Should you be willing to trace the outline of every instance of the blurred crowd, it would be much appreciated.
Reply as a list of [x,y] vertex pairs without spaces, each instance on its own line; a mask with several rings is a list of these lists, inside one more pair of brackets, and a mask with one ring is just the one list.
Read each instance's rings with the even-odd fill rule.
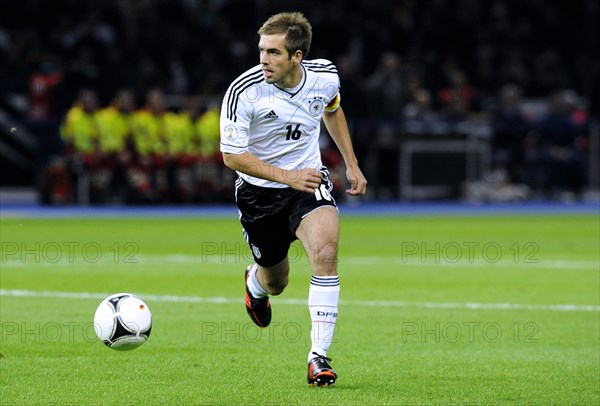
[[[598,43],[595,28],[598,5],[594,0],[567,2],[496,0],[489,2],[465,0],[337,0],[327,1],[163,0],[28,0],[6,4],[0,19],[0,56],[7,62],[0,65],[0,86],[9,94],[29,89],[28,119],[34,123],[59,121],[70,161],[75,151],[90,154],[89,147],[70,122],[81,119],[83,112],[98,110],[97,149],[102,156],[108,147],[128,151],[116,158],[95,159],[96,168],[124,166],[109,176],[95,174],[91,179],[101,188],[117,179],[143,179],[142,172],[152,173],[151,180],[138,182],[154,185],[154,196],[167,196],[161,185],[170,184],[171,193],[193,177],[185,172],[165,169],[179,165],[189,169],[185,160],[177,157],[193,155],[205,143],[198,132],[180,129],[215,111],[207,105],[220,98],[233,78],[258,62],[256,30],[269,15],[288,8],[304,12],[314,27],[313,45],[307,58],[328,58],[337,65],[342,83],[343,105],[353,131],[360,160],[364,162],[376,197],[397,197],[397,154],[403,134],[432,136],[471,133],[475,123],[485,122],[487,130],[478,135],[487,137],[493,148],[493,166],[501,171],[507,184],[518,183],[546,194],[563,191],[579,194],[587,183],[589,101],[594,95],[594,71],[599,64],[592,51]],[[103,136],[116,111],[133,110],[136,103],[142,107],[131,115],[131,136]],[[139,134],[153,126],[165,125],[161,142],[139,141]],[[153,102],[148,93],[171,95],[195,95],[177,103]],[[145,157],[163,148],[170,164],[156,157],[150,166]],[[188,200],[188,192],[178,192],[176,200]],[[189,106],[187,100],[204,100],[201,106]],[[182,133],[170,140],[171,132]],[[115,97],[116,89],[127,89]]]
[[230,172],[224,169],[219,150],[220,131],[219,126],[220,112],[218,104],[202,110],[196,97],[185,98],[183,107],[175,111],[166,108],[163,92],[159,89],[149,89],[145,105],[138,109],[133,92],[126,89],[119,91],[108,106],[101,108],[96,93],[90,89],[83,89],[74,104],[68,111],[59,129],[64,148],[64,154],[52,160],[44,173],[44,201],[55,204],[71,202],[74,196],[81,196],[91,203],[123,202],[130,203],[185,203],[207,201],[219,201],[230,197],[233,179]]

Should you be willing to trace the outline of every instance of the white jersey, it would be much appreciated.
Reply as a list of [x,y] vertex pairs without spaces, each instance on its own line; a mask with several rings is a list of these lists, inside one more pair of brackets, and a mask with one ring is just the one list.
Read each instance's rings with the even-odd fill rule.
[[[326,107],[331,104],[327,111],[334,111],[338,104],[340,83],[336,68],[329,60],[317,59],[301,62],[303,76],[298,86],[293,89],[283,89],[274,84],[266,84],[260,65],[253,67],[234,80],[227,91],[222,104],[220,123],[221,134],[220,147],[222,152],[236,154],[247,152],[270,165],[290,170],[305,168],[318,168],[322,167],[319,145],[320,123]],[[238,172],[239,176],[249,183],[257,186],[275,188],[283,188],[287,185],[254,177]]]

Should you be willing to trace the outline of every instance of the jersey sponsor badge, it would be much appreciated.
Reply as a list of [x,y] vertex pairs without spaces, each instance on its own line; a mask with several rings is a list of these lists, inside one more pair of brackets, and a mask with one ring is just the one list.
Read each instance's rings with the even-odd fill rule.
[[274,119],[278,118],[278,115],[274,112],[276,111],[272,110],[262,118],[267,119]]

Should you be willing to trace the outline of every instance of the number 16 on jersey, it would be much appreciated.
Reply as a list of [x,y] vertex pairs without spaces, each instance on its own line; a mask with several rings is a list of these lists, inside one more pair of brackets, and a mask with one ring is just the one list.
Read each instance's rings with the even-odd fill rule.
[[286,140],[295,140],[293,141],[299,140],[302,134],[299,128],[301,124],[296,124],[295,128],[293,130],[293,124],[289,124],[286,128],[287,129]]

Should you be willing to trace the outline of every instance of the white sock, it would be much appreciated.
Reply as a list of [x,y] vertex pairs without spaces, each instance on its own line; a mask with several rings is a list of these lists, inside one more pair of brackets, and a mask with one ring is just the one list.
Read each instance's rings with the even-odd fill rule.
[[311,349],[308,356],[309,361],[315,356],[313,352],[325,356],[332,341],[338,312],[338,303],[340,288],[339,277],[337,276],[313,276],[311,280],[308,299],[308,304],[312,322],[311,335]]
[[261,286],[258,281],[256,277],[256,273],[258,269],[258,265],[254,264],[250,270],[249,275],[247,281],[247,285],[249,290],[251,294],[254,298],[260,298],[269,295]]

